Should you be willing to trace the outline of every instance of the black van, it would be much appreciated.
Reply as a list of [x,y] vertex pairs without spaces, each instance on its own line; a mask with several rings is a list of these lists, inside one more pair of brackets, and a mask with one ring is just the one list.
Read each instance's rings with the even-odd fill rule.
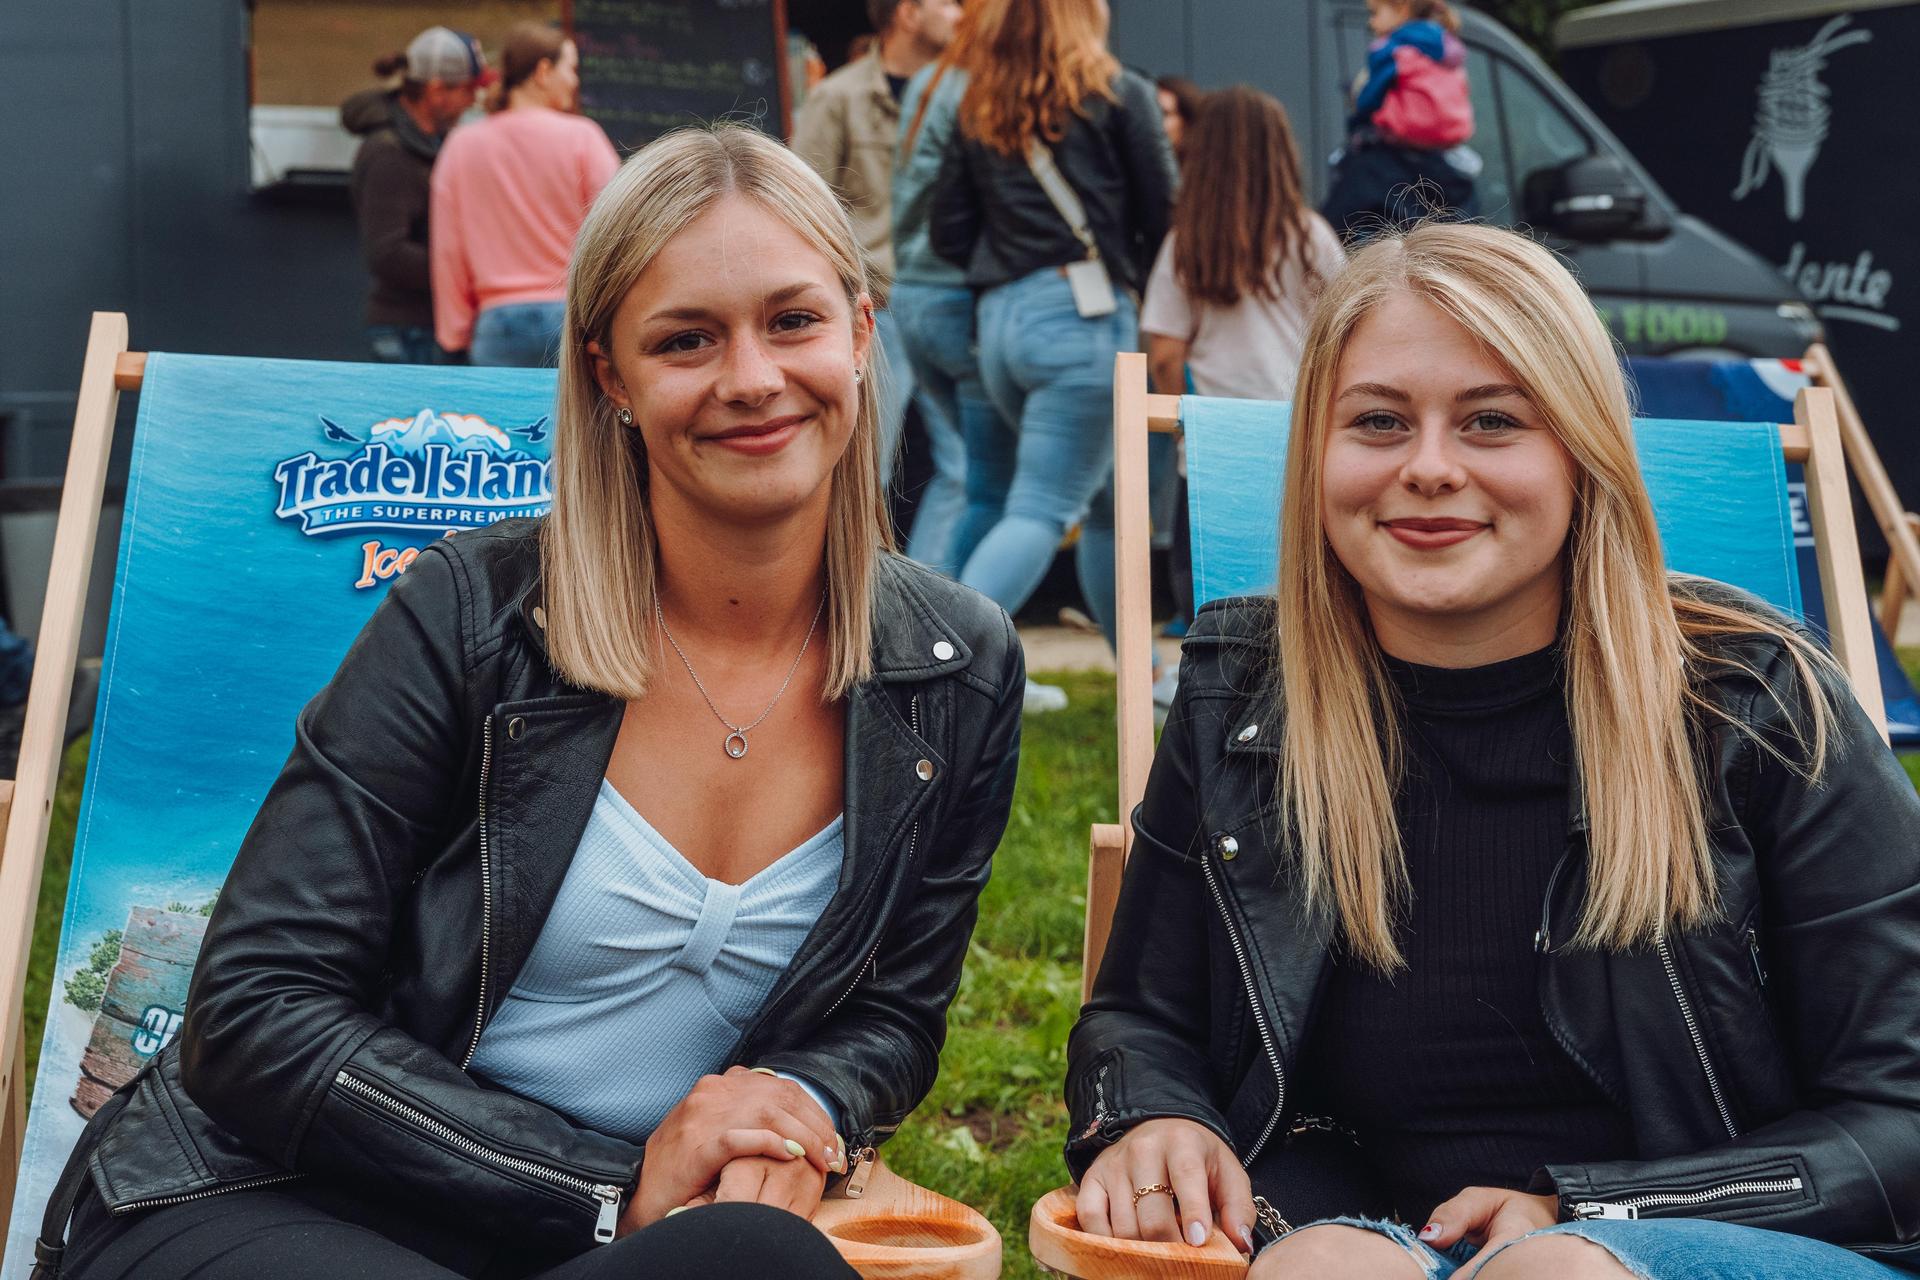
[[[1797,358],[1821,333],[1820,322],[1772,264],[1681,209],[1569,88],[1519,39],[1484,13],[1462,10],[1477,131],[1471,144],[1486,164],[1477,181],[1482,214],[1487,221],[1529,229],[1571,262],[1614,333],[1630,354]],[[1342,144],[1352,76],[1363,66],[1370,41],[1365,4],[1348,0],[1112,0],[1112,48],[1122,61],[1155,74],[1184,75],[1205,88],[1245,82],[1274,95],[1286,105],[1308,164],[1309,189],[1317,200],[1327,189],[1327,157]]]

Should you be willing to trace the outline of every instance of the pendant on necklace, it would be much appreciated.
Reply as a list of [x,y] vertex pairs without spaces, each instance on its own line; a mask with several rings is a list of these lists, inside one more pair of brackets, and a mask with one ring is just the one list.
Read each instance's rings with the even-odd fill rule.
[[745,735],[741,732],[736,730],[728,735],[724,742],[723,749],[728,756],[736,760],[741,758],[747,753],[748,745]]

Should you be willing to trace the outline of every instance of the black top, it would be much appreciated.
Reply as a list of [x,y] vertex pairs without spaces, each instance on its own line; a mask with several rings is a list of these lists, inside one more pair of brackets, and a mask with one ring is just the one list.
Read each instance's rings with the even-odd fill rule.
[[905,76],[897,76],[891,73],[884,73],[890,94],[896,103],[902,102],[910,77]]
[[[1084,207],[1087,222],[1116,286],[1137,291],[1144,288],[1151,266],[1169,227],[1177,172],[1152,83],[1135,73],[1123,70],[1112,84],[1114,99],[1090,94],[1070,117],[1063,137],[1051,145],[1056,164]],[[935,183],[929,217],[929,237],[933,251],[966,269],[967,283],[980,290],[1015,280],[1039,270],[1084,260],[1088,253],[1033,175],[1023,155],[1004,155],[964,135],[948,150]]]
[[1567,846],[1572,745],[1556,647],[1484,667],[1451,671],[1388,660],[1389,672],[1401,696],[1406,770],[1395,801],[1413,894],[1398,937],[1408,968],[1391,980],[1344,956],[1334,962],[1302,1066],[1301,1106],[1329,1114],[1358,1132],[1369,1162],[1404,1220],[1422,1224],[1435,1206],[1472,1184],[1524,1188],[1533,1172],[1551,1161],[1629,1158],[1635,1153],[1630,1123],[1557,1046],[1541,1012],[1534,938],[1549,876]]

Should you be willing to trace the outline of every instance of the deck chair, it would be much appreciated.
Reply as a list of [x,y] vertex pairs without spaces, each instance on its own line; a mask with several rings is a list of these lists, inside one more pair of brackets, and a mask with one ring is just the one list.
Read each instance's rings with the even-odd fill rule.
[[[1804,464],[1831,650],[1850,677],[1860,702],[1886,735],[1865,587],[1853,528],[1843,451],[1832,391],[1810,387],[1798,393],[1793,424],[1635,420],[1636,440],[1670,568],[1741,585],[1794,617],[1803,614],[1784,464]],[[1149,432],[1183,431],[1186,438],[1195,603],[1272,589],[1277,557],[1279,505],[1290,409],[1285,403],[1148,395],[1144,356],[1118,355],[1115,379],[1115,497],[1118,672],[1145,671],[1151,635],[1145,506],[1146,442]],[[1035,1258],[1054,1271],[1085,1278],[1152,1275],[1203,1280],[1245,1274],[1238,1252],[1217,1230],[1206,1246],[1113,1241],[1078,1231],[1071,1188],[1061,1188],[1034,1205],[1028,1240]],[[1091,841],[1083,991],[1089,994],[1110,927],[1132,832],[1125,820],[1143,796],[1153,744],[1150,693],[1136,681],[1118,679],[1119,825],[1094,827]]]
[[[295,712],[325,680],[389,582],[411,562],[411,549],[457,529],[544,510],[553,371],[344,365],[129,353],[124,315],[93,317],[19,769],[0,865],[0,1103],[0,1184],[14,1210],[1,1275],[25,1276],[46,1195],[85,1119],[176,1033],[210,903],[258,803],[279,768]],[[119,392],[141,392],[105,662],[52,998],[30,1111],[22,1094],[22,995],[59,752],[59,738]],[[827,1202],[815,1221],[864,1275],[989,1280],[1000,1275],[1001,1239],[981,1214],[874,1166],[859,1198]]]

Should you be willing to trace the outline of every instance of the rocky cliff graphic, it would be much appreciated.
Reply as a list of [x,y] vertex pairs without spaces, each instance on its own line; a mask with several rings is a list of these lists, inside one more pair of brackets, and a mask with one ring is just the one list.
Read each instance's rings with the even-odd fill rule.
[[1852,20],[1843,14],[1823,26],[1808,45],[1773,50],[1758,89],[1758,102],[1752,139],[1744,155],[1740,179],[1732,198],[1743,200],[1763,185],[1771,173],[1778,173],[1784,190],[1786,216],[1798,223],[1804,214],[1807,175],[1828,135],[1830,124],[1829,90],[1820,78],[1833,54],[1847,47],[1872,40],[1870,31],[1842,31]]

